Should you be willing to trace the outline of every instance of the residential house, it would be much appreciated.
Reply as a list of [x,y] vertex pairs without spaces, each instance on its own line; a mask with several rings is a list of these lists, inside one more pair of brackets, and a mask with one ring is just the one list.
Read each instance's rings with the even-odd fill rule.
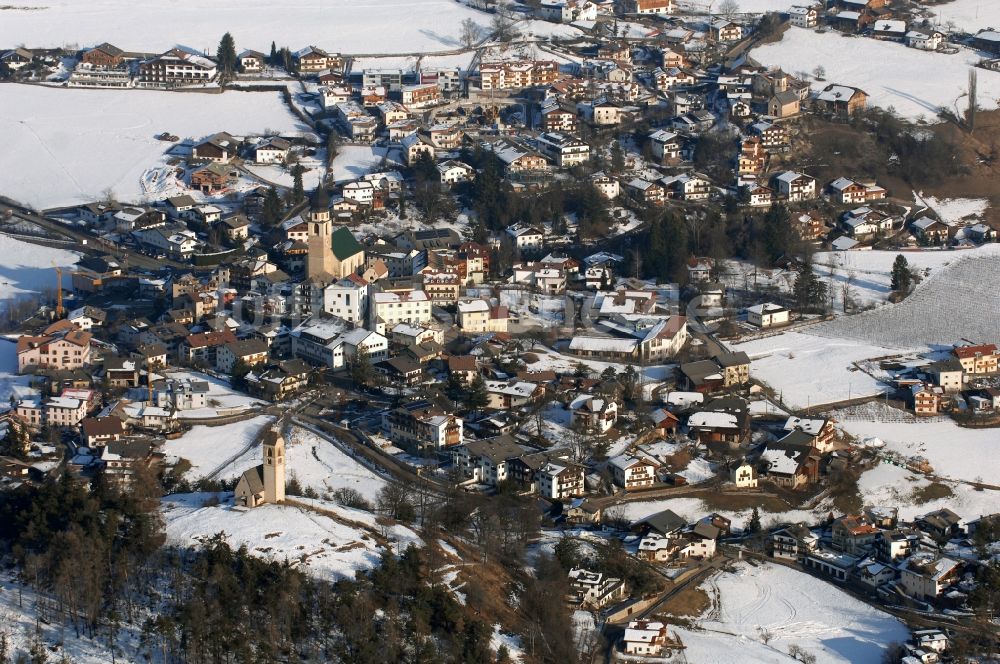
[[238,364],[248,368],[265,363],[269,356],[269,347],[265,341],[258,339],[250,339],[241,341],[231,342],[217,348],[216,370],[225,374],[231,374]]
[[585,492],[585,471],[583,466],[577,464],[560,461],[550,461],[542,466],[535,475],[540,496],[548,499],[563,501],[581,495]]
[[810,176],[792,171],[787,171],[778,174],[773,180],[779,197],[790,202],[797,202],[815,199],[817,195],[816,180]]
[[622,487],[627,491],[652,486],[656,481],[656,465],[645,459],[626,455],[621,455],[609,459],[608,466],[612,473],[613,479],[616,484]]
[[618,406],[613,400],[586,395],[581,395],[572,401],[568,406],[571,414],[570,421],[570,428],[576,431],[594,432],[598,434],[604,434],[614,426],[618,415]]
[[645,620],[629,621],[623,637],[623,649],[626,655],[655,656],[661,656],[666,646],[673,643],[666,625],[662,622]]
[[485,300],[460,301],[457,305],[457,325],[462,332],[469,333],[507,332],[509,314],[506,306],[500,305],[494,306]]
[[425,401],[417,401],[386,412],[382,415],[382,428],[387,437],[394,443],[412,451],[421,451],[427,449],[443,449],[462,445],[464,440],[464,421],[459,417]]
[[18,373],[23,373],[30,368],[71,370],[84,368],[91,363],[91,345],[92,333],[80,330],[69,324],[65,328],[56,330],[52,325],[39,336],[22,335],[18,338],[16,348],[18,363]]
[[997,373],[1000,355],[995,344],[980,344],[978,345],[968,345],[955,347],[952,352],[961,365],[964,374],[971,376],[977,376]]
[[831,547],[850,555],[859,556],[870,550],[880,531],[862,515],[846,515],[835,520],[831,525]]
[[867,104],[868,95],[860,89],[836,84],[831,84],[818,94],[815,99],[815,104],[820,108],[834,114],[841,115],[852,115],[864,110]]
[[929,553],[921,553],[904,560],[899,566],[899,586],[905,594],[915,599],[925,601],[938,599],[950,588],[959,581],[962,569],[962,563],[951,558]]
[[789,324],[790,320],[790,313],[788,309],[780,305],[769,303],[761,303],[747,308],[747,322],[761,329],[768,329],[773,327],[777,327]]
[[713,21],[710,27],[711,36],[718,42],[722,42],[739,41],[743,36],[743,30],[741,25],[724,19]]
[[626,596],[626,589],[625,582],[616,578],[608,577],[601,573],[591,571],[581,568],[572,568],[569,573],[570,599],[584,607],[600,609],[608,605],[621,600]]
[[818,23],[818,12],[816,6],[808,5],[804,6],[793,6],[788,10],[790,24],[797,27],[809,29],[817,27]]

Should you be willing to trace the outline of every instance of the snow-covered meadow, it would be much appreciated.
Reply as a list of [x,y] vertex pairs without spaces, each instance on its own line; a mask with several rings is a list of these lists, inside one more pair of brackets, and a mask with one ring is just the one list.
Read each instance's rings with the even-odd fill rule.
[[965,31],[973,34],[983,29],[992,28],[1000,28],[1000,4],[994,0],[951,0],[950,2],[925,7],[925,13],[932,16],[939,29],[946,29],[952,26],[956,29]]
[[11,198],[41,208],[78,204],[98,200],[107,188],[124,201],[163,197],[177,193],[150,189],[146,171],[158,167],[167,176],[164,153],[172,144],[156,140],[154,136],[165,131],[181,137],[199,139],[223,130],[236,135],[259,133],[269,129],[288,135],[309,130],[286,108],[278,92],[227,92],[223,94],[176,93],[159,91],[62,89],[12,84],[0,86],[0,132],[6,139],[0,162],[0,191]]
[[263,428],[273,422],[273,417],[261,415],[256,417],[221,426],[195,425],[180,438],[165,441],[164,450],[169,459],[184,458],[192,464],[188,475],[193,479],[204,477],[222,470],[227,459],[239,456],[244,449],[250,445]]
[[166,497],[162,503],[168,543],[178,546],[196,546],[218,533],[223,533],[228,543],[235,548],[245,544],[252,555],[281,562],[287,561],[317,575],[338,578],[353,578],[355,572],[372,569],[378,564],[383,549],[374,534],[385,534],[400,551],[411,543],[422,544],[419,538],[411,529],[401,526],[379,526],[373,514],[319,501],[298,500],[314,504],[322,513],[290,505],[265,505],[249,510],[234,508],[226,494],[218,505],[209,503],[210,494],[180,494]]
[[[766,66],[777,66],[794,75],[810,80],[815,91],[834,83],[857,87],[870,94],[869,104],[884,108],[893,107],[901,116],[913,119],[923,118],[930,122],[936,122],[939,107],[955,108],[955,103],[964,95],[969,70],[983,57],[978,52],[964,48],[954,56],[906,48],[903,44],[860,37],[848,37],[832,31],[821,34],[811,30],[791,29],[786,32],[782,40],[753,50],[752,57]],[[979,70],[979,103],[983,109],[995,109],[1000,95],[1000,72]],[[818,65],[826,69],[824,81],[816,81],[812,73]]]
[[368,173],[376,171],[385,162],[388,169],[397,168],[400,164],[391,160],[391,156],[387,156],[389,150],[383,147],[347,145],[339,148],[336,156],[330,166],[330,175],[335,182],[343,182],[356,179]]
[[936,475],[947,478],[969,481],[979,478],[994,485],[1000,473],[1000,457],[996,453],[999,440],[996,429],[976,429],[960,427],[951,420],[942,418],[928,421],[904,417],[902,421],[893,421],[876,413],[857,417],[834,415],[839,427],[856,438],[876,437],[883,441],[886,449],[897,452],[905,457],[922,456],[928,460],[934,469]]
[[902,350],[856,340],[820,336],[814,332],[820,325],[814,325],[801,332],[794,331],[733,345],[732,350],[746,352],[751,359],[751,376],[763,381],[773,388],[784,404],[796,408],[804,408],[883,393],[885,388],[877,379],[855,368],[854,363],[873,358],[899,354]]
[[350,0],[316,0],[307,3],[290,0],[220,0],[208,4],[194,0],[137,3],[125,0],[19,0],[10,8],[6,8],[0,21],[0,43],[34,47],[87,46],[109,41],[124,49],[144,52],[166,50],[178,43],[214,53],[223,32],[230,31],[239,50],[247,48],[267,52],[272,41],[296,50],[312,44],[332,52],[357,53],[404,53],[420,51],[433,52],[459,48],[460,23],[468,17],[485,26],[489,24],[489,16],[452,0],[393,0],[389,2],[358,2]]
[[[286,470],[289,479],[294,476],[303,488],[311,488],[323,495],[340,488],[356,489],[367,501],[375,501],[380,490],[385,484],[384,480],[356,460],[348,456],[333,444],[300,427],[294,426],[286,433]],[[237,478],[246,470],[262,463],[262,448],[258,446],[249,450],[220,471],[219,478],[227,480]]]
[[[0,308],[4,301],[25,293],[49,290],[55,293],[56,281],[55,266],[66,268],[75,265],[81,256],[76,252],[48,247],[22,241],[5,235],[0,235],[0,256],[4,257],[0,263]],[[64,286],[69,286],[68,278],[64,275]],[[6,175],[0,174],[0,183]]]
[[[878,664],[889,644],[905,642],[909,636],[908,628],[897,619],[862,602],[817,578],[785,567],[768,563],[753,565],[744,562],[736,565],[733,571],[720,573],[710,578],[700,586],[709,594],[713,604],[697,622],[702,631],[678,630],[687,648],[686,653],[688,661],[725,663],[750,661],[783,663],[798,661],[786,654],[793,644],[814,656],[817,664]],[[772,637],[764,645],[760,630],[765,630]]]

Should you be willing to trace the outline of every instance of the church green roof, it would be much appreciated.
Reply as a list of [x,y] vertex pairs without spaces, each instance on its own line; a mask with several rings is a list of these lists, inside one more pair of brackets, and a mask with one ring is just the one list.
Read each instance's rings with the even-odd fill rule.
[[340,227],[333,232],[331,238],[333,254],[338,260],[343,261],[363,251],[363,248],[350,231],[345,227]]

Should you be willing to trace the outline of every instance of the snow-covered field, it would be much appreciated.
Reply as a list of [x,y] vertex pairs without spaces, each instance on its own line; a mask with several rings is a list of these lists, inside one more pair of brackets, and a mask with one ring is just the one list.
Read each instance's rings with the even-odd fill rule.
[[918,516],[938,509],[947,508],[954,511],[965,519],[970,520],[983,515],[995,513],[1000,500],[1000,492],[985,489],[980,491],[964,483],[948,483],[953,495],[947,497],[921,502],[914,493],[930,485],[931,481],[924,477],[892,464],[883,463],[862,474],[858,483],[859,493],[864,496],[866,505],[898,507],[900,519],[911,520]]
[[[738,0],[738,11],[742,13],[762,13],[770,11],[787,11],[792,5],[796,4],[796,0]],[[676,0],[678,9],[692,13],[701,12],[707,13],[711,4],[715,12],[718,12],[719,2],[711,3],[707,0]]]
[[21,376],[16,374],[18,369],[17,362],[16,343],[11,339],[0,337],[0,403],[9,403],[12,398],[17,399],[38,394],[38,390],[29,386],[31,376]]
[[[8,197],[41,208],[76,204],[98,200],[109,187],[121,200],[132,201],[163,195],[143,184],[143,176],[147,169],[164,168],[164,152],[172,145],[153,138],[164,130],[180,137],[198,139],[222,130],[237,135],[263,132],[267,128],[289,135],[309,129],[290,113],[277,92],[227,92],[223,94],[180,93],[142,90],[108,90],[56,89],[37,86],[8,84],[0,87],[0,133],[6,140],[0,161],[0,190]],[[8,26],[10,16],[21,12],[4,11],[0,26]]]
[[[850,339],[889,347],[912,348],[935,345],[950,346],[964,338],[983,343],[1000,343],[1000,294],[995,286],[1000,276],[1000,246],[988,245],[954,262],[945,269],[937,270],[903,302],[812,326],[809,330],[814,335],[837,339],[838,343]],[[949,252],[955,259],[963,254]]]
[[873,358],[900,354],[901,350],[855,340],[819,336],[812,332],[821,326],[815,325],[807,328],[808,332],[790,332],[733,345],[732,350],[746,352],[752,360],[751,376],[763,381],[775,390],[786,405],[797,408],[803,408],[836,402],[854,398],[881,394],[885,389],[875,378],[855,368],[852,363]]
[[934,197],[914,195],[918,202],[928,207],[936,213],[944,223],[951,225],[959,224],[961,222],[974,223],[980,220],[990,204],[989,199],[967,199],[963,198],[953,199],[938,199]]
[[227,411],[238,409],[249,410],[258,406],[266,405],[264,402],[232,389],[230,385],[225,381],[210,375],[195,371],[172,371],[165,374],[168,378],[179,380],[187,380],[204,381],[208,383],[209,387],[207,398],[208,406],[204,408],[178,411],[178,417],[182,419],[193,420],[215,417],[219,415],[219,410]]
[[[387,148],[382,147],[345,145],[340,147],[330,167],[331,178],[336,182],[343,182],[356,179],[365,174],[376,171],[386,156]],[[387,168],[396,168],[395,164],[389,163]]]
[[165,441],[164,450],[168,457],[179,457],[188,460],[192,465],[189,475],[193,479],[212,474],[229,459],[240,454],[243,449],[250,444],[262,429],[273,421],[272,417],[264,415],[222,426],[197,425],[178,439]]
[[[75,265],[80,256],[75,252],[42,246],[18,240],[5,235],[0,235],[0,256],[4,257],[0,263],[0,302],[13,298],[20,294],[31,292],[40,292],[48,289],[55,292],[56,284],[56,276],[53,266],[67,267]],[[64,286],[69,287],[69,280],[64,273]],[[7,177],[0,171],[0,183]],[[1,185],[0,190],[6,192]]]
[[[313,488],[322,495],[340,488],[356,489],[366,500],[374,501],[385,482],[371,471],[330,443],[305,429],[293,426],[286,434],[286,468],[289,479],[294,476],[304,488]],[[231,479],[237,477],[250,468],[262,463],[262,448],[255,447],[226,467],[219,474],[219,479]]]
[[970,481],[981,478],[988,483],[995,483],[1000,473],[1000,456],[996,454],[1000,437],[995,429],[973,429],[960,427],[948,419],[937,419],[933,421],[879,421],[885,418],[855,418],[845,417],[838,422],[841,428],[860,439],[872,436],[879,438],[886,443],[886,448],[906,456],[923,456],[930,462],[936,474],[945,477]]
[[488,15],[451,0],[393,0],[389,2],[357,2],[350,0],[316,0],[307,3],[290,0],[220,0],[207,4],[193,0],[178,0],[135,3],[128,0],[18,0],[12,9],[5,9],[0,24],[0,43],[32,47],[87,46],[109,41],[126,50],[145,51],[165,50],[179,43],[214,52],[224,31],[232,33],[238,50],[250,48],[266,53],[273,39],[279,46],[286,45],[294,51],[312,44],[332,52],[357,53],[396,53],[445,51],[459,47],[460,24],[466,17],[488,25]]
[[[708,514],[715,512],[731,520],[734,530],[739,530],[743,528],[751,515],[751,509],[741,510],[714,510],[701,499],[692,497],[682,497],[643,501],[628,502],[621,505],[625,517],[632,521],[639,520],[668,509],[680,516],[691,524]],[[782,512],[761,512],[762,524],[766,527],[782,523],[813,522],[818,515],[822,516],[829,512],[829,506],[822,503],[815,510],[790,510]]]
[[[886,303],[891,292],[891,270],[896,257],[902,253],[911,269],[918,270],[922,277],[934,276],[946,268],[963,260],[979,256],[997,256],[1000,252],[995,245],[986,245],[973,250],[951,251],[932,250],[899,252],[889,251],[821,252],[813,256],[817,274],[832,288],[835,299],[834,312],[838,314],[842,311],[842,286],[850,279],[851,298],[857,306],[880,305]],[[926,286],[926,280],[918,288]],[[794,284],[794,276],[789,281]]]
[[[824,581],[803,573],[771,563],[756,565],[740,562],[732,572],[720,572],[701,585],[714,603],[697,622],[705,633],[682,631],[681,636],[688,648],[686,655],[691,662],[795,662],[786,654],[791,646],[796,645],[815,656],[817,664],[878,664],[886,647],[892,642],[905,643],[910,631],[897,619],[855,599]],[[762,642],[760,629],[766,630],[772,637],[766,645]]]
[[[846,37],[833,31],[822,34],[809,30],[791,29],[786,32],[782,40],[753,50],[752,57],[766,66],[778,66],[790,73],[812,81],[813,90],[820,90],[831,82],[860,88],[870,95],[869,104],[885,108],[892,107],[902,116],[913,119],[923,116],[928,122],[936,122],[939,107],[955,108],[955,103],[964,93],[970,67],[975,65],[982,57],[979,53],[966,49],[955,55],[945,55],[908,48],[901,44],[859,37]],[[979,98],[983,109],[997,108],[997,101],[1000,97],[1000,72],[979,70]],[[813,81],[812,71],[821,64],[826,70],[825,81]],[[876,68],[870,63],[880,63]]]
[[953,0],[944,4],[925,7],[926,12],[933,15],[937,24],[942,28],[947,28],[952,23],[956,28],[973,34],[982,29],[991,28],[1000,28],[1000,4],[994,0]]
[[381,529],[369,513],[319,501],[307,501],[321,509],[336,514],[334,518],[295,506],[283,505],[265,505],[249,510],[234,509],[228,499],[215,506],[204,506],[209,494],[178,494],[163,499],[163,507],[168,543],[179,546],[193,546],[222,531],[233,548],[246,545],[251,554],[275,561],[288,561],[318,575],[352,579],[355,572],[373,568],[378,564],[382,549],[372,534],[382,531],[397,543],[400,551],[411,543],[420,544],[420,538],[411,530],[401,526],[391,526]]

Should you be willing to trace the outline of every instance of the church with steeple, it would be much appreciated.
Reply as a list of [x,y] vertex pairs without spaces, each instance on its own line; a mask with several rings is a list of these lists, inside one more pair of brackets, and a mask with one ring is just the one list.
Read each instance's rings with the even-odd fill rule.
[[285,498],[286,472],[285,463],[285,442],[280,432],[281,425],[277,424],[275,428],[267,431],[264,435],[262,443],[263,463],[244,472],[238,481],[235,491],[235,502],[237,506],[253,508],[263,504],[274,504],[283,502]]
[[308,225],[306,275],[309,281],[328,283],[336,281],[355,273],[364,266],[365,258],[364,250],[348,228],[342,226],[334,230],[330,213],[330,198],[322,184],[316,190],[311,200],[307,221]]

